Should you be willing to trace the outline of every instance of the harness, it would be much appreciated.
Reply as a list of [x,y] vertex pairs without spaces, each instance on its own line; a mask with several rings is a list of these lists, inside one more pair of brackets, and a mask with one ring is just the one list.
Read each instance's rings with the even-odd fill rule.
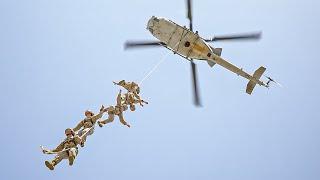
[[90,127],[92,127],[94,124],[93,120],[91,119],[93,118],[85,118],[83,121],[83,126],[86,128],[87,127],[86,124],[91,123]]
[[[73,138],[68,139],[70,138],[66,138],[64,142],[64,149],[65,151],[68,155],[69,157],[71,152],[69,151],[73,148],[77,149],[76,150],[76,155],[78,152],[77,142],[75,141],[75,137],[71,137]],[[72,143],[74,144],[71,144]]]
[[[70,155],[71,151],[70,153],[71,148],[75,148],[76,150],[76,155],[78,153],[78,149],[77,144],[75,141],[75,138],[71,138],[73,139],[66,139],[64,143],[66,143],[64,145],[65,151],[68,155],[69,157]],[[73,147],[67,146],[66,145],[66,144],[70,145],[68,144],[72,143],[75,145]]]

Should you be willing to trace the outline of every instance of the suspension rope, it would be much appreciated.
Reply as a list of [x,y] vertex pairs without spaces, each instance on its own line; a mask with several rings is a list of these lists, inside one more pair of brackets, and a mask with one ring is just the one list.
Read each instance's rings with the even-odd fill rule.
[[163,62],[169,54],[171,52],[169,52],[165,54],[153,68],[145,75],[139,83],[138,85],[141,86],[144,81],[159,67],[159,65],[163,63]]
[[[163,62],[170,53],[170,50],[168,53],[164,54],[157,64],[146,74],[138,84],[140,87],[144,81],[148,78],[149,78],[152,73],[159,67],[159,65],[163,63]],[[179,46],[180,41],[178,41],[175,46],[174,46],[172,50],[174,51],[174,49],[175,49],[178,44]]]

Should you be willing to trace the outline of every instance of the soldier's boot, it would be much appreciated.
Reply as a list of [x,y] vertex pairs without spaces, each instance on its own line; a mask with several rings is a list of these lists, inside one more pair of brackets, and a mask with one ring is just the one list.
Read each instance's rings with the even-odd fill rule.
[[135,111],[135,105],[131,104],[130,105],[130,109],[131,111]]
[[130,124],[127,123],[123,124],[129,128],[131,127]]
[[126,121],[120,120],[121,123],[126,126],[130,128],[131,127]]
[[84,143],[83,140],[80,144],[81,147],[84,147]]
[[74,162],[75,158],[75,156],[70,156],[68,157],[69,163],[69,165],[72,166]]
[[140,106],[144,107],[142,106],[144,106],[142,102],[143,101],[139,101]]
[[51,170],[54,170],[55,163],[53,162],[55,161],[49,162],[50,161],[45,161],[45,165]]
[[80,144],[81,147],[84,147],[86,140],[86,136],[84,136]]
[[137,94],[135,94],[135,96],[137,100],[141,107],[142,106],[143,108],[143,101],[139,95]]

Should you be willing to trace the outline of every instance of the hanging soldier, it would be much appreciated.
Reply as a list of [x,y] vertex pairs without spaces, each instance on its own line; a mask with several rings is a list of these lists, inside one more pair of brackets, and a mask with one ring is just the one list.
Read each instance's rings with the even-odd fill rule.
[[119,81],[118,83],[116,82],[112,82],[116,85],[118,85],[124,88],[129,92],[132,92],[136,98],[137,99],[138,99],[140,105],[143,106],[142,100],[139,94],[140,94],[140,89],[139,85],[134,82],[127,82],[124,80]]
[[100,112],[96,115],[91,111],[90,110],[86,110],[85,113],[85,118],[81,121],[78,124],[74,129],[73,127],[73,131],[77,132],[78,130],[78,133],[76,133],[80,136],[83,136],[82,139],[81,147],[83,147],[86,140],[87,136],[92,135],[94,132],[94,126],[97,120],[103,117],[103,113],[107,111],[104,107],[103,104],[100,109]]
[[65,130],[65,135],[67,136],[63,142],[54,149],[53,150],[49,150],[43,149],[43,153],[48,154],[57,154],[55,157],[52,161],[45,161],[45,165],[51,170],[54,170],[54,167],[64,159],[68,159],[70,167],[71,166],[72,166],[75,159],[78,153],[78,149],[77,145],[82,143],[82,138],[75,134],[75,132],[71,129],[69,128]]
[[133,94],[135,93],[129,92],[125,94],[125,104],[128,105],[129,105],[131,111],[135,111],[136,107],[135,109],[135,104],[139,103],[140,104],[144,103],[147,104],[148,104],[148,102],[141,99],[140,100],[136,98],[137,97]]
[[100,121],[98,121],[98,125],[101,127],[106,124],[114,121],[114,116],[116,115],[118,116],[121,123],[126,126],[130,128],[130,126],[125,120],[123,116],[123,112],[127,110],[127,105],[124,104],[123,99],[121,94],[121,90],[120,90],[117,97],[117,104],[115,106],[111,106],[105,109],[108,113],[108,118],[104,120]]

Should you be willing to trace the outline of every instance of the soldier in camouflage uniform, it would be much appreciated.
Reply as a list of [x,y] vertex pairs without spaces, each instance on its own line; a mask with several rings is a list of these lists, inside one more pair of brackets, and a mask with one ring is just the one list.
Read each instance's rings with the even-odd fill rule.
[[135,97],[138,101],[141,106],[143,106],[141,97],[139,96],[140,92],[140,88],[139,85],[134,82],[126,82],[125,80],[121,80],[121,81],[117,83],[118,82],[112,82],[116,85],[118,85],[124,88],[129,92],[133,93]]
[[141,99],[140,100],[135,98],[137,97],[133,94],[135,93],[129,92],[125,94],[125,104],[128,105],[129,105],[131,111],[135,111],[135,104],[139,103],[140,104],[144,103],[147,104],[149,103]]
[[92,135],[94,132],[94,126],[97,120],[101,118],[102,118],[104,112],[106,112],[106,110],[102,104],[100,111],[96,116],[92,111],[89,110],[85,111],[85,119],[84,119],[78,123],[78,125],[72,130],[79,133],[76,133],[80,136],[82,136],[82,140],[81,147],[83,147],[86,140],[87,136]]
[[101,127],[106,124],[114,121],[114,117],[116,114],[119,118],[120,122],[128,127],[130,127],[130,126],[125,120],[123,116],[123,112],[127,110],[127,105],[124,104],[123,99],[121,93],[121,89],[117,97],[117,105],[115,106],[111,106],[105,109],[108,113],[108,119],[102,120],[103,121],[98,121],[99,126]]
[[54,170],[54,167],[60,162],[64,159],[68,159],[69,160],[69,164],[70,166],[73,165],[74,160],[78,153],[78,149],[77,145],[80,144],[81,144],[81,138],[77,135],[75,135],[74,131],[71,129],[69,128],[65,130],[65,134],[67,137],[64,141],[53,150],[49,150],[43,149],[43,153],[48,154],[57,154],[53,160],[51,161],[45,161],[45,165],[51,170]]

